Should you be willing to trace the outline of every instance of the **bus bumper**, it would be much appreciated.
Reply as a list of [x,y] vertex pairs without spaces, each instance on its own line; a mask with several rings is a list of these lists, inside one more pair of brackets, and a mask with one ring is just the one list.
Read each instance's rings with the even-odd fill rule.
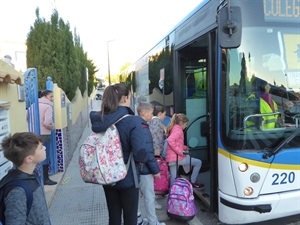
[[239,198],[227,195],[219,191],[219,220],[224,223],[231,224],[243,224],[248,223],[259,222],[289,216],[299,214],[300,208],[300,190],[293,191],[263,195],[253,199]]

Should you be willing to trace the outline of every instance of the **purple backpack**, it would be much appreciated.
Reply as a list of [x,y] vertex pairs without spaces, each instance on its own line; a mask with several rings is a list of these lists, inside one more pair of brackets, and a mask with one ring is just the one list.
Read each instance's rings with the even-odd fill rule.
[[188,221],[193,219],[197,212],[197,211],[194,200],[193,189],[192,185],[187,179],[183,178],[177,178],[174,182],[172,186],[168,197],[167,206],[167,213],[170,218],[183,220]]

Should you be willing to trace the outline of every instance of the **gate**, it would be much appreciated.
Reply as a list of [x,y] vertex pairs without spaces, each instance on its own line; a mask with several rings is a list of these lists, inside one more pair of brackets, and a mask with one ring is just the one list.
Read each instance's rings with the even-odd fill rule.
[[[28,131],[32,132],[38,135],[39,137],[40,133],[40,128],[38,100],[38,85],[37,70],[34,68],[30,68],[25,71],[24,76],[24,81],[25,99],[27,114]],[[39,163],[36,168],[37,173],[43,178],[42,168],[40,164],[41,163]]]
[[[25,97],[27,113],[28,131],[35,133],[39,136],[40,134],[40,123],[39,114],[38,91],[38,76],[36,68],[30,68],[25,71],[24,75],[24,79]],[[51,142],[49,147],[51,148],[50,155],[50,174],[53,174],[57,172],[56,163],[56,145],[55,130],[51,132]],[[53,83],[50,77],[47,78],[46,87],[47,89],[53,91]],[[41,165],[38,165],[36,169],[41,177],[42,173]]]
[[25,99],[27,112],[28,130],[28,131],[36,133],[38,135],[40,135],[40,127],[38,101],[38,85],[37,70],[34,68],[30,68],[25,71],[24,75],[24,79]]

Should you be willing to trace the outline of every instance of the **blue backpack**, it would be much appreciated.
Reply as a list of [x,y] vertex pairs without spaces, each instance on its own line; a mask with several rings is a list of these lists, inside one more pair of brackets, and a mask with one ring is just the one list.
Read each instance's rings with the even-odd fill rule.
[[33,200],[33,192],[30,186],[26,180],[22,179],[17,179],[19,180],[14,180],[10,181],[6,184],[0,189],[0,225],[5,225],[5,207],[4,198],[8,195],[9,191],[13,189],[15,187],[21,187],[25,190],[27,201],[27,211],[26,215],[28,216],[31,209],[32,204]]
[[161,153],[162,158],[165,159],[166,157],[167,146],[168,146],[167,138],[165,139],[164,140],[163,149]]

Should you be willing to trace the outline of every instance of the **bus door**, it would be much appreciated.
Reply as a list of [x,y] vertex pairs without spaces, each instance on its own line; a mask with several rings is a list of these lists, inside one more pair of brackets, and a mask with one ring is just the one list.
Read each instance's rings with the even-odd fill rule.
[[191,156],[202,160],[202,166],[198,178],[199,182],[203,183],[206,187],[201,191],[194,190],[195,192],[208,207],[210,204],[210,159],[210,155],[208,122],[208,105],[210,104],[208,101],[208,87],[207,83],[208,79],[208,48],[208,35],[205,35],[179,50],[175,54],[176,57],[175,66],[174,86],[175,112],[181,112],[186,114],[189,119],[189,122],[185,131],[185,141],[190,150],[189,151]]

